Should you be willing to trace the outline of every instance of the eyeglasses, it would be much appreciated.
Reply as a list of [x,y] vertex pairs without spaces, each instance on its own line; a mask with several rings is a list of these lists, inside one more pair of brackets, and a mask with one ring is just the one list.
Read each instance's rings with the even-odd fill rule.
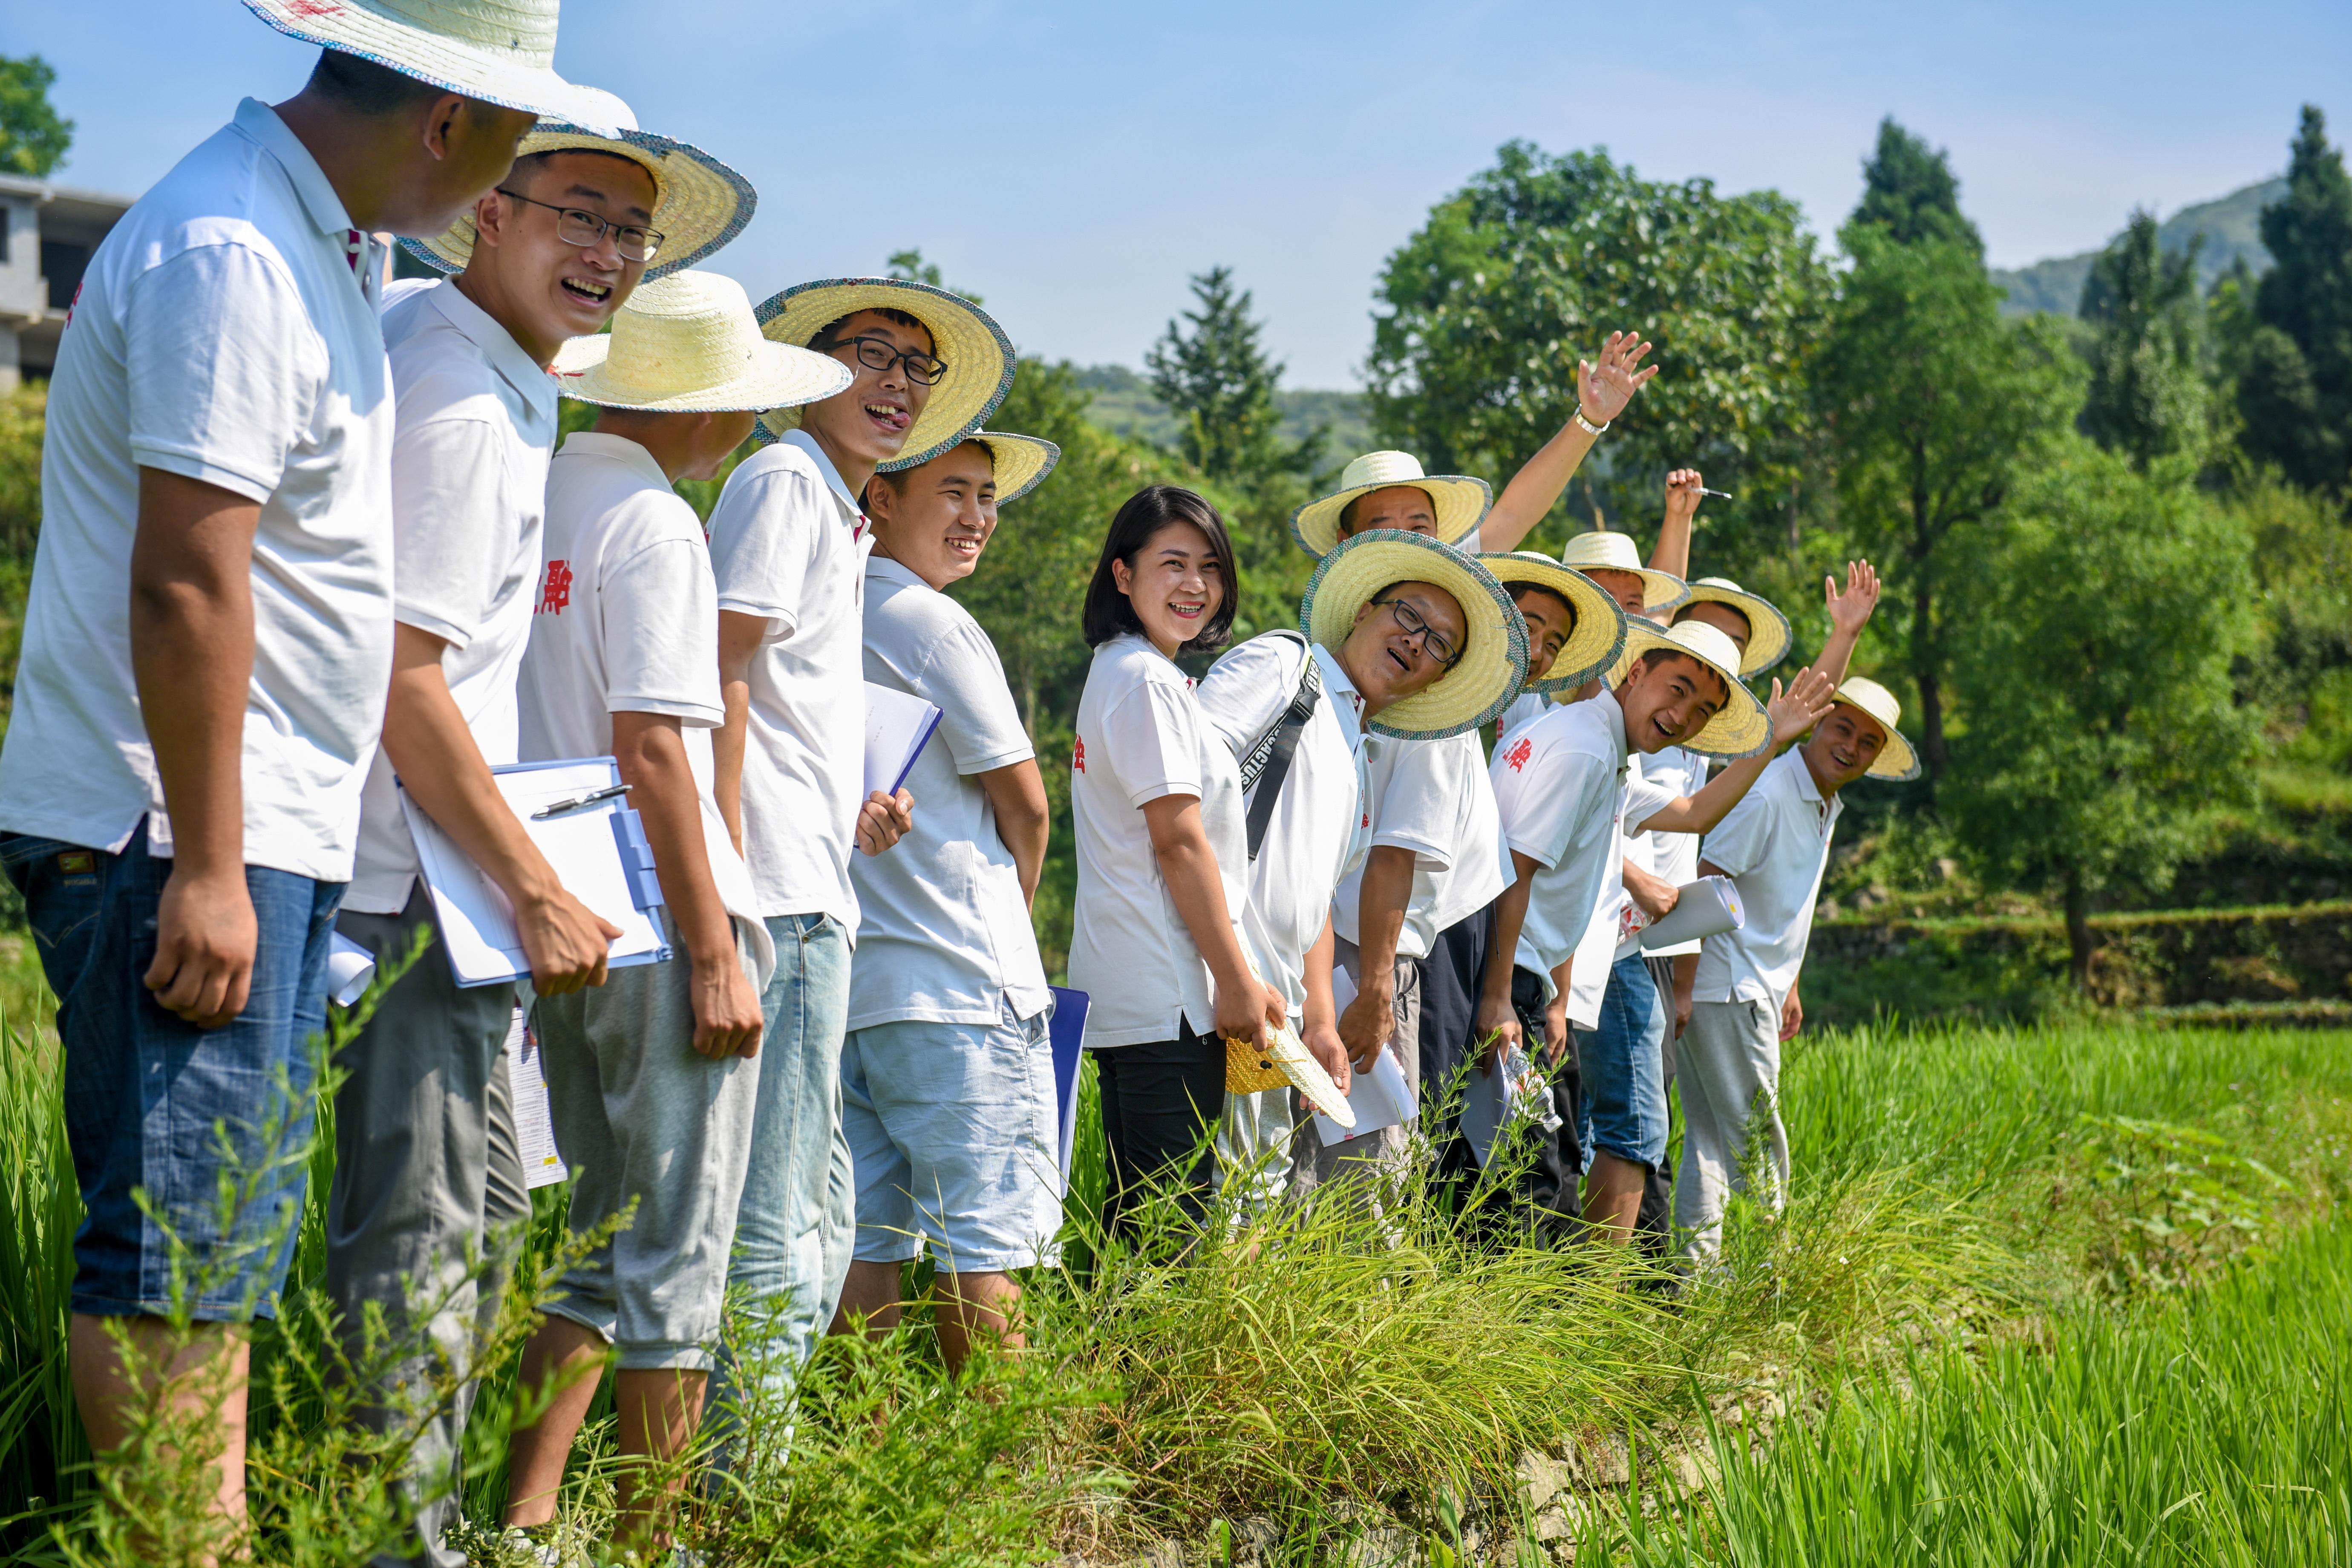
[[621,224],[583,209],[564,207],[527,197],[500,187],[499,194],[517,202],[540,206],[557,213],[557,234],[564,243],[585,249],[598,245],[608,231],[614,235],[615,249],[625,261],[645,262],[654,259],[666,237],[662,233],[639,225]]
[[1400,599],[1373,600],[1372,603],[1389,607],[1399,626],[1408,637],[1420,636],[1425,648],[1444,668],[1450,671],[1464,656],[1447,637],[1433,629],[1420,612],[1408,603]]
[[909,378],[925,386],[936,385],[943,376],[947,368],[946,363],[933,355],[911,350],[899,351],[888,340],[875,336],[863,335],[838,341],[827,348],[852,346],[860,364],[875,371],[887,372],[902,362]]

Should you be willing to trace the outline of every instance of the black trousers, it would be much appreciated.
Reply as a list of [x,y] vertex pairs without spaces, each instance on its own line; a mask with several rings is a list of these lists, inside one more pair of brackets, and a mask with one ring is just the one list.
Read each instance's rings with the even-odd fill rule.
[[1144,1207],[1156,1197],[1171,1203],[1186,1222],[1197,1228],[1206,1210],[1214,1154],[1212,1134],[1223,1110],[1226,1066],[1224,1046],[1216,1037],[1198,1035],[1186,1024],[1177,1039],[1095,1050],[1108,1175],[1102,1221],[1109,1235],[1136,1236]]

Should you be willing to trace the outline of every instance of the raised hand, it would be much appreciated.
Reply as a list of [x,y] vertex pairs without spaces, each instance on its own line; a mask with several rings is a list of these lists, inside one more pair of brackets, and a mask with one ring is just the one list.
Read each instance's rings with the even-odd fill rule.
[[1668,522],[1686,521],[1695,516],[1703,500],[1703,476],[1696,470],[1685,468],[1672,471],[1667,477],[1665,489],[1665,518]]
[[1587,420],[1595,425],[1606,425],[1622,414],[1643,385],[1657,373],[1657,365],[1641,366],[1641,362],[1653,346],[1634,333],[1612,332],[1595,364],[1579,361],[1577,384],[1580,410]]
[[1823,673],[1810,668],[1798,671],[1785,691],[1776,678],[1766,710],[1775,741],[1790,739],[1807,731],[1829,711],[1834,701],[1835,686]]
[[1825,597],[1833,630],[1857,635],[1874,610],[1881,591],[1878,575],[1871,563],[1865,560],[1848,563],[1846,587],[1841,594],[1834,575],[1825,577]]

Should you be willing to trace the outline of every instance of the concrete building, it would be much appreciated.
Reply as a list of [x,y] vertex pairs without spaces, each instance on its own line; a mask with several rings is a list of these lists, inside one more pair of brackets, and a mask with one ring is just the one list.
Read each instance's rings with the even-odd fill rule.
[[25,376],[47,377],[53,369],[63,323],[90,257],[100,241],[131,205],[132,198],[97,193],[0,174],[0,392],[15,388]]

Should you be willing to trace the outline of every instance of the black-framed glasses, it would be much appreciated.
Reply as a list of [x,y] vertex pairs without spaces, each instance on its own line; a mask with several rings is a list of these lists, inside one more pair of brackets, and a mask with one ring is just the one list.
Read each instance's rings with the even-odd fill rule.
[[903,363],[910,379],[927,386],[937,385],[948,368],[945,362],[931,354],[911,350],[901,351],[887,340],[877,336],[861,335],[837,341],[832,347],[851,346],[860,364],[869,369],[887,373],[895,365]]
[[616,251],[628,262],[646,262],[655,258],[666,237],[661,232],[638,225],[618,223],[590,211],[546,203],[499,187],[499,194],[512,200],[543,207],[557,214],[557,235],[567,244],[585,249],[599,244],[609,230],[614,236]]
[[1422,637],[1424,648],[1448,670],[1452,669],[1463,657],[1463,650],[1456,649],[1451,640],[1431,627],[1420,612],[1406,601],[1392,598],[1372,602],[1389,607],[1399,626],[1407,636]]

